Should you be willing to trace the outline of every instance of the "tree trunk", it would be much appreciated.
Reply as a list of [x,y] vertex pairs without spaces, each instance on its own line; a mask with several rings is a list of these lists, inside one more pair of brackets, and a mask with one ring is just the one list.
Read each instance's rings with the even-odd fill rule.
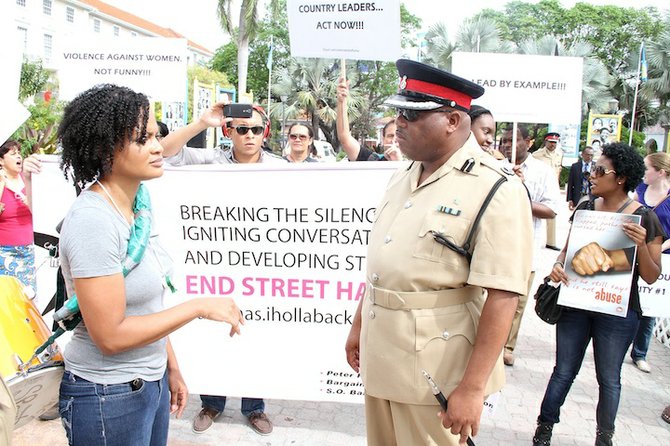
[[249,60],[249,39],[248,38],[244,39],[240,39],[238,43],[238,53],[237,57],[238,65],[238,102],[241,95],[247,92],[248,58]]
[[248,31],[245,20],[248,6],[246,1],[242,1],[240,12],[238,35],[238,52],[237,56],[238,68],[238,101],[240,101],[240,97],[247,92],[248,59],[249,57],[249,38]]

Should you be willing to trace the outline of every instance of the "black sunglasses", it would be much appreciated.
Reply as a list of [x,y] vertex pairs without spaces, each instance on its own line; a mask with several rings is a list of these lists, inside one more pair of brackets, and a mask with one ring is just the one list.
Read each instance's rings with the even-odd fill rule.
[[232,127],[232,126],[228,128],[236,129],[234,130],[240,135],[246,135],[251,129],[251,131],[254,135],[258,135],[262,134],[264,130],[264,126],[256,126],[250,127],[246,126],[242,126]]
[[596,166],[592,174],[595,178],[601,177],[608,174],[612,173],[616,174],[616,170],[609,170],[604,167],[605,166],[599,165],[597,166]]
[[414,122],[418,120],[422,113],[428,113],[432,112],[439,113],[450,113],[455,110],[444,109],[430,110],[418,110],[398,108],[397,111],[397,117],[403,117],[406,121],[410,122]]

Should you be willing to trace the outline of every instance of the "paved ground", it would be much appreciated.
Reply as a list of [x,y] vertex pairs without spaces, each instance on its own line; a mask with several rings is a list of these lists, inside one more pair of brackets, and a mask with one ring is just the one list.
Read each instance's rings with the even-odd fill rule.
[[[250,430],[239,411],[240,399],[231,398],[225,412],[208,432],[198,435],[191,432],[191,421],[199,409],[199,398],[192,396],[184,417],[171,423],[169,446],[234,444],[240,446],[365,446],[363,406],[347,404],[273,400],[266,400],[268,414],[275,424],[275,430],[270,436],[262,437]],[[525,314],[517,347],[517,357],[514,367],[507,369],[508,380],[493,416],[482,421],[483,426],[475,443],[479,445],[530,445],[540,403],[554,363],[554,329],[538,319],[530,304]],[[670,425],[661,420],[660,413],[670,402],[670,350],[653,340],[648,357],[652,370],[651,374],[641,373],[627,358],[622,371],[623,390],[614,443],[622,446],[643,445],[670,445]],[[595,410],[597,399],[597,387],[591,348],[562,410],[562,422],[554,428],[554,445],[593,445],[595,433]],[[67,444],[59,421],[40,422],[35,420],[14,433],[14,446],[62,446]],[[556,257],[557,252],[543,249],[541,254],[543,267],[538,270],[536,282],[547,274]],[[563,240],[567,233],[567,206],[559,216],[558,231]]]

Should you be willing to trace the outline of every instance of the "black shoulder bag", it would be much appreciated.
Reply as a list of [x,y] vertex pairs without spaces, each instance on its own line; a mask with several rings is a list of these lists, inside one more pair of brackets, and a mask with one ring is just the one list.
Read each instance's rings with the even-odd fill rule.
[[539,286],[535,294],[535,313],[545,322],[552,325],[557,323],[561,316],[563,311],[563,306],[557,304],[557,300],[560,292],[560,284],[555,286],[548,282],[552,281],[548,275]]

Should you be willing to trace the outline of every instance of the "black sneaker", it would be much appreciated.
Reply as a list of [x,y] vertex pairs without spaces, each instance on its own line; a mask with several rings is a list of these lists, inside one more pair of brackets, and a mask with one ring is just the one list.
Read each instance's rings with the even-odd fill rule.
[[553,428],[554,423],[548,422],[544,422],[537,420],[537,427],[533,439],[533,446],[550,446]]

